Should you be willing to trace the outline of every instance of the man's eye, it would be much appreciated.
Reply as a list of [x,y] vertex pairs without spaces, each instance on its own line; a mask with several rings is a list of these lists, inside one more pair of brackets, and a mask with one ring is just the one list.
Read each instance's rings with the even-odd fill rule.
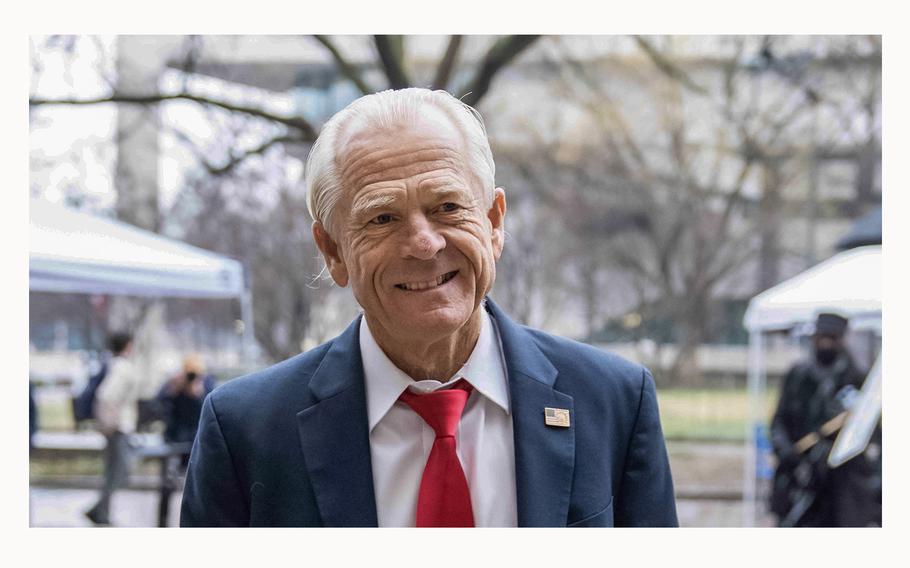
[[461,208],[460,207],[460,206],[455,203],[451,202],[446,202],[448,203],[444,203],[441,207],[442,212],[453,212]]
[[383,225],[388,223],[392,221],[392,216],[389,214],[381,214],[372,219],[370,223],[378,225]]

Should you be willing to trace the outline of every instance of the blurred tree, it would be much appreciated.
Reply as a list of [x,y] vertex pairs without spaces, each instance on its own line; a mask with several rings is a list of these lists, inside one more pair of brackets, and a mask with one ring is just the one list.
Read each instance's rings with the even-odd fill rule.
[[[660,350],[653,361],[663,381],[675,383],[698,378],[696,348],[710,337],[716,294],[750,273],[758,274],[749,292],[778,283],[781,257],[803,250],[784,250],[780,237],[794,212],[792,202],[783,196],[801,181],[793,161],[808,145],[812,160],[841,155],[860,160],[857,197],[868,193],[861,184],[870,185],[867,162],[880,155],[880,122],[875,122],[880,103],[880,43],[877,38],[848,38],[826,42],[827,53],[811,53],[790,48],[785,40],[733,37],[701,58],[684,49],[674,50],[674,38],[634,38],[636,46],[658,73],[648,72],[640,58],[614,59],[608,64],[579,60],[560,38],[547,38],[546,60],[552,75],[553,96],[575,112],[564,112],[551,124],[526,122],[524,135],[533,141],[522,148],[500,148],[497,157],[512,162],[523,186],[533,191],[565,232],[564,257],[575,269],[566,273],[565,287],[573,289],[586,317],[585,335],[592,338],[610,318],[625,313],[624,324],[637,328],[643,319],[674,322],[671,331],[650,338],[674,343],[676,352],[667,366],[660,365]],[[832,116],[864,118],[859,132],[846,139],[838,129],[811,128],[821,106]],[[823,87],[833,81],[849,81],[852,73],[866,76],[853,82],[854,97],[846,96],[842,84],[828,92]],[[781,54],[773,72],[762,70],[773,49]],[[617,314],[617,295],[625,307]]]
[[271,359],[283,359],[300,352],[311,323],[315,307],[323,302],[329,290],[328,286],[315,286],[313,281],[322,268],[310,235],[310,222],[304,197],[286,180],[269,179],[269,171],[274,171],[284,159],[279,150],[270,155],[272,163],[261,168],[246,166],[237,168],[229,178],[200,175],[189,181],[174,207],[175,222],[182,227],[186,241],[220,253],[229,254],[241,260],[251,275],[254,294],[254,323],[257,340]]
[[[391,87],[422,85],[444,88],[484,111],[497,162],[497,182],[509,192],[507,246],[499,266],[495,296],[518,320],[545,328],[577,313],[584,325],[559,331],[582,339],[597,337],[608,323],[618,324],[632,336],[678,346],[668,366],[655,369],[666,382],[696,376],[696,346],[711,337],[717,296],[732,293],[738,300],[786,277],[781,261],[794,258],[801,269],[817,258],[816,225],[829,218],[859,215],[876,200],[881,150],[881,40],[877,37],[566,37],[508,36],[496,38],[451,36],[429,54],[403,36],[309,36],[283,39],[309,45],[327,56],[319,65],[276,65],[269,76],[283,78],[284,86],[251,94],[233,90],[230,75],[205,58],[208,37],[188,37],[150,92],[129,95],[109,85],[104,93],[49,99],[33,89],[30,104],[37,130],[43,120],[38,110],[52,104],[83,105],[199,106],[210,129],[203,137],[174,117],[161,121],[162,134],[176,141],[198,164],[159,228],[198,245],[242,259],[253,274],[256,337],[272,359],[280,359],[334,333],[356,307],[332,286],[312,287],[322,266],[312,241],[298,174],[321,121],[357,95]],[[856,163],[855,192],[846,199],[821,196],[827,163]],[[793,245],[793,218],[808,218],[805,241]],[[54,49],[73,50],[72,40],[55,39]],[[533,46],[534,54],[515,66],[516,58]],[[48,71],[33,57],[34,76]],[[227,80],[220,85],[202,80],[206,75]],[[53,160],[33,154],[33,165]],[[308,85],[302,94],[293,87],[302,80]]]
[[[273,361],[298,353],[306,343],[329,337],[353,311],[353,304],[335,301],[332,287],[315,285],[323,266],[310,235],[310,221],[297,180],[288,175],[314,142],[319,128],[304,116],[308,109],[297,112],[279,112],[265,100],[256,103],[225,93],[203,88],[193,79],[204,67],[205,37],[188,36],[174,48],[174,38],[167,38],[167,57],[144,48],[144,56],[161,65],[156,77],[144,72],[143,84],[109,82],[106,91],[96,96],[42,97],[33,87],[29,102],[31,110],[54,105],[86,106],[110,104],[149,107],[182,101],[199,104],[209,117],[214,136],[196,137],[181,125],[155,124],[163,133],[179,141],[196,159],[200,168],[188,179],[162,225],[159,221],[159,203],[144,193],[142,184],[124,175],[118,183],[118,217],[155,230],[167,230],[193,244],[241,259],[252,275],[256,339]],[[431,65],[433,88],[448,89],[475,107],[488,94],[498,73],[536,40],[538,36],[508,36],[491,39],[485,53],[467,63],[460,56],[464,43],[462,36],[451,36],[437,63]],[[317,35],[299,38],[330,54],[337,76],[328,82],[349,81],[360,93],[424,84],[422,74],[414,72],[408,58],[405,36],[372,36],[375,59],[351,63],[334,37]],[[183,74],[176,87],[163,88],[160,78],[167,72]],[[52,42],[72,51],[78,37],[56,35]],[[42,73],[39,57],[33,57],[33,78]],[[118,134],[129,135],[137,126],[119,125]],[[287,70],[288,76],[312,72],[301,64],[299,71]],[[377,83],[374,70],[379,70],[385,84]],[[315,313],[320,324],[314,326]]]

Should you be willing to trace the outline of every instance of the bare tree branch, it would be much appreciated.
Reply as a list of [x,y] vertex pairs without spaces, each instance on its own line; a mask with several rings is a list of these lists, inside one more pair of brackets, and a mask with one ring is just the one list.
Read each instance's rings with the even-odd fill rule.
[[374,41],[385,73],[388,79],[390,88],[395,89],[401,89],[411,86],[411,82],[406,73],[404,67],[403,36],[375,35]]
[[499,71],[524,50],[536,41],[541,36],[535,35],[514,35],[498,39],[484,57],[475,76],[465,88],[459,91],[466,93],[462,101],[471,106],[476,106],[489,90],[493,79]]
[[437,90],[446,88],[455,65],[462,41],[462,35],[451,35],[446,51],[439,65],[434,79],[432,83],[432,89]]
[[207,170],[211,169],[211,165],[208,161],[203,152],[194,140],[182,130],[176,127],[171,127],[166,130],[173,134],[177,141],[183,144],[184,148],[191,153],[202,166]]
[[208,163],[203,163],[209,173],[216,176],[227,174],[238,165],[250,157],[256,155],[261,155],[274,145],[294,142],[299,141],[299,138],[284,134],[269,139],[254,148],[238,154],[236,154],[232,151],[229,160],[221,166],[214,166]]
[[352,81],[362,94],[369,94],[374,91],[364,82],[356,68],[351,65],[344,57],[336,47],[329,37],[324,35],[314,35],[313,37],[321,43],[332,55],[340,72],[347,78]]
[[733,187],[735,188],[726,198],[724,208],[720,219],[720,234],[727,234],[734,207],[742,201],[744,188],[749,174],[754,164],[752,160],[747,158],[743,160],[739,173]]
[[744,230],[740,236],[728,236],[724,249],[726,255],[717,253],[706,268],[702,284],[702,292],[709,295],[712,288],[719,284],[721,280],[737,269],[741,268],[749,259],[754,257],[755,253],[754,246],[749,246],[754,240],[756,229]]
[[641,36],[635,35],[633,38],[660,71],[689,89],[703,95],[709,95],[706,89],[698,85],[678,66],[665,57],[649,42]]
[[113,61],[113,57],[103,44],[100,37],[96,35],[90,36],[96,50],[102,55],[98,58],[99,61],[96,67],[99,78],[113,91],[115,89],[116,81],[111,68],[111,70],[104,68],[104,61]]
[[192,35],[184,38],[185,53],[181,62],[174,66],[182,72],[181,87],[183,91],[187,90],[190,79],[196,72],[203,44],[202,36]]
[[[646,178],[652,177],[645,154],[639,144],[635,141],[631,127],[616,103],[606,90],[589,72],[586,68],[573,58],[568,56],[563,43],[556,38],[555,44],[559,47],[562,54],[561,68],[567,68],[573,72],[574,78],[579,79],[593,96],[587,97],[580,104],[593,114],[604,126],[604,132],[619,130],[621,141],[635,163],[635,168],[639,174]],[[578,93],[569,88],[563,88],[566,97],[578,96]],[[621,152],[616,152],[617,158],[623,159]],[[570,79],[566,73],[566,80]]]
[[278,115],[258,108],[244,106],[186,93],[181,93],[169,95],[162,94],[142,95],[125,95],[116,93],[109,96],[91,99],[53,99],[31,98],[29,102],[30,107],[50,105],[91,105],[107,103],[118,103],[150,105],[173,100],[190,100],[201,104],[214,106],[235,112],[241,113],[276,122],[295,129],[301,132],[300,140],[307,141],[315,141],[316,133],[312,126],[303,117],[291,117]]

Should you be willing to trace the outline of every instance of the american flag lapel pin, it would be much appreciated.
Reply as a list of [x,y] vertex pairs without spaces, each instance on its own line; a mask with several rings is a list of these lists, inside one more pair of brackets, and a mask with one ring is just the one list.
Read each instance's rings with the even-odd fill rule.
[[563,427],[568,428],[570,425],[570,414],[568,409],[564,409],[545,407],[545,424],[548,426]]

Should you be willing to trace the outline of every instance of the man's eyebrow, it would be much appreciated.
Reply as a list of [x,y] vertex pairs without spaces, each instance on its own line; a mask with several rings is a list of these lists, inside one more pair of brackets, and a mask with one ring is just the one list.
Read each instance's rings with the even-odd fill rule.
[[351,212],[355,218],[362,216],[376,210],[393,204],[397,199],[394,194],[373,194],[356,199],[352,205]]
[[422,190],[426,194],[430,195],[434,198],[440,198],[448,196],[457,196],[467,200],[473,200],[472,193],[460,184],[455,183],[438,181],[434,180],[433,185]]

